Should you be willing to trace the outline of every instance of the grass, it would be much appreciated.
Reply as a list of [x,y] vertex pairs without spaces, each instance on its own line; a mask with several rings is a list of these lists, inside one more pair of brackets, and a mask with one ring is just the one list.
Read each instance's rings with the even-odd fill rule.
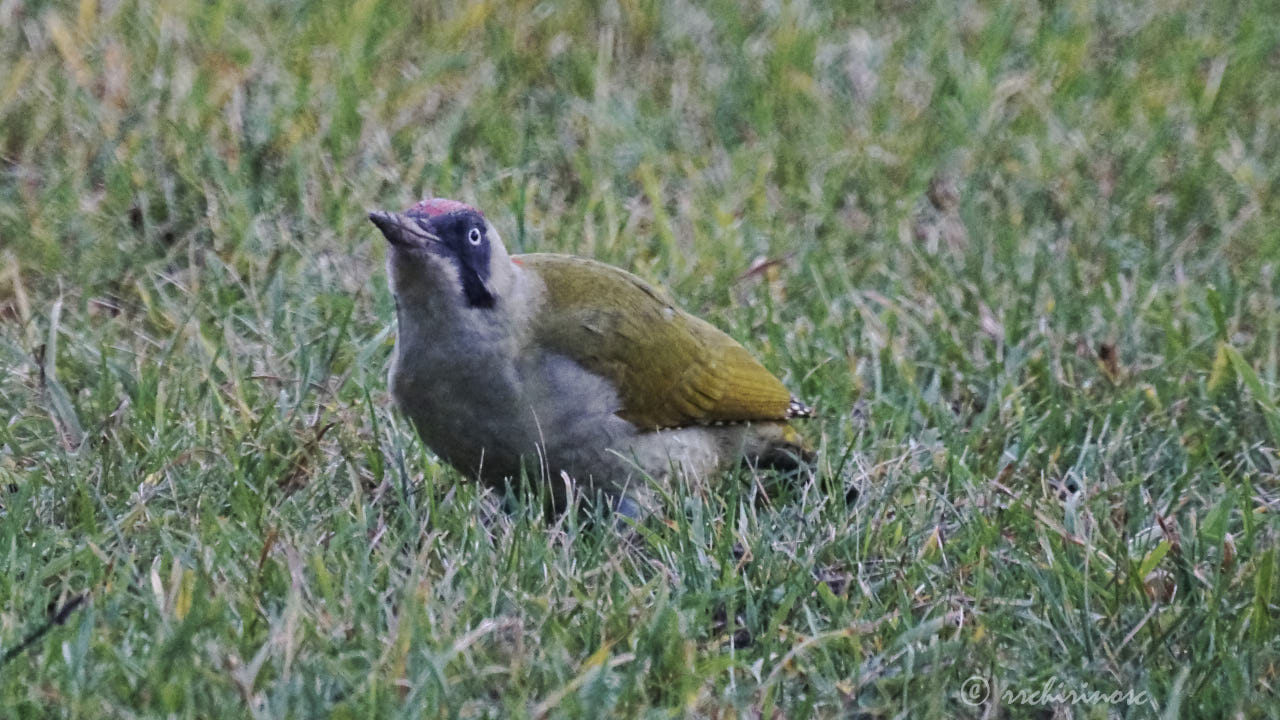
[[[405,3],[44,2],[0,2],[0,715],[51,717],[1278,717],[1280,381],[1280,12],[1268,1],[852,3],[621,0],[617,2]],[[402,208],[428,193],[466,199],[484,209],[514,249],[568,251],[612,262],[668,286],[684,305],[738,337],[822,414],[803,429],[821,449],[814,476],[794,485],[736,475],[714,489],[674,487],[666,514],[626,544],[607,525],[514,512],[428,455],[389,405],[384,379],[394,317],[369,208]],[[1131,693],[1140,705],[1030,696],[1046,688]],[[971,676],[989,684],[990,697],[970,705]]]

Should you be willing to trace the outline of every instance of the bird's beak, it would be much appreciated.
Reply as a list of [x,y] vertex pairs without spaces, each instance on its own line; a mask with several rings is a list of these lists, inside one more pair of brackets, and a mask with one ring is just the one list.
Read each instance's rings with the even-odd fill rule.
[[379,229],[390,244],[400,247],[418,249],[439,241],[439,237],[429,230],[429,221],[421,221],[396,213],[385,211],[374,211],[369,214],[369,218]]

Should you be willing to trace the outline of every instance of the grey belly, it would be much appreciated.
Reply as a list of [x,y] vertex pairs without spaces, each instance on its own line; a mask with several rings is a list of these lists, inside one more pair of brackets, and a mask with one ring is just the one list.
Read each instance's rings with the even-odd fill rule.
[[562,356],[547,354],[519,365],[483,367],[480,363],[413,362],[417,372],[403,372],[401,362],[393,363],[390,386],[398,405],[411,420],[422,440],[430,449],[468,478],[476,478],[499,489],[521,473],[557,483],[562,473],[609,488],[620,473],[627,473],[626,463],[618,456],[626,453],[627,438],[635,434],[634,426],[617,416],[618,397],[610,384]]

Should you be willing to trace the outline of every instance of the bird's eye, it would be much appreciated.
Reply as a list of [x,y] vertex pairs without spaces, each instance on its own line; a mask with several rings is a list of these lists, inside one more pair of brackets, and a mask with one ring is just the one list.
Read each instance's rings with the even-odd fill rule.
[[473,245],[479,245],[481,241],[482,237],[480,230],[477,228],[471,228],[468,234],[468,240]]

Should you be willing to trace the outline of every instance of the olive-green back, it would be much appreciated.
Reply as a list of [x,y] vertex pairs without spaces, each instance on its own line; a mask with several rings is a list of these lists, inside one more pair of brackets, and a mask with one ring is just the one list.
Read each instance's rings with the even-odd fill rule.
[[551,312],[541,312],[533,328],[535,343],[575,360],[585,368],[610,380],[617,387],[622,406],[617,415],[643,428],[654,429],[720,422],[780,420],[788,419],[791,395],[782,383],[752,357],[738,342],[713,326],[679,309],[666,294],[625,271],[592,260],[557,254],[525,254],[512,258],[544,279]]

